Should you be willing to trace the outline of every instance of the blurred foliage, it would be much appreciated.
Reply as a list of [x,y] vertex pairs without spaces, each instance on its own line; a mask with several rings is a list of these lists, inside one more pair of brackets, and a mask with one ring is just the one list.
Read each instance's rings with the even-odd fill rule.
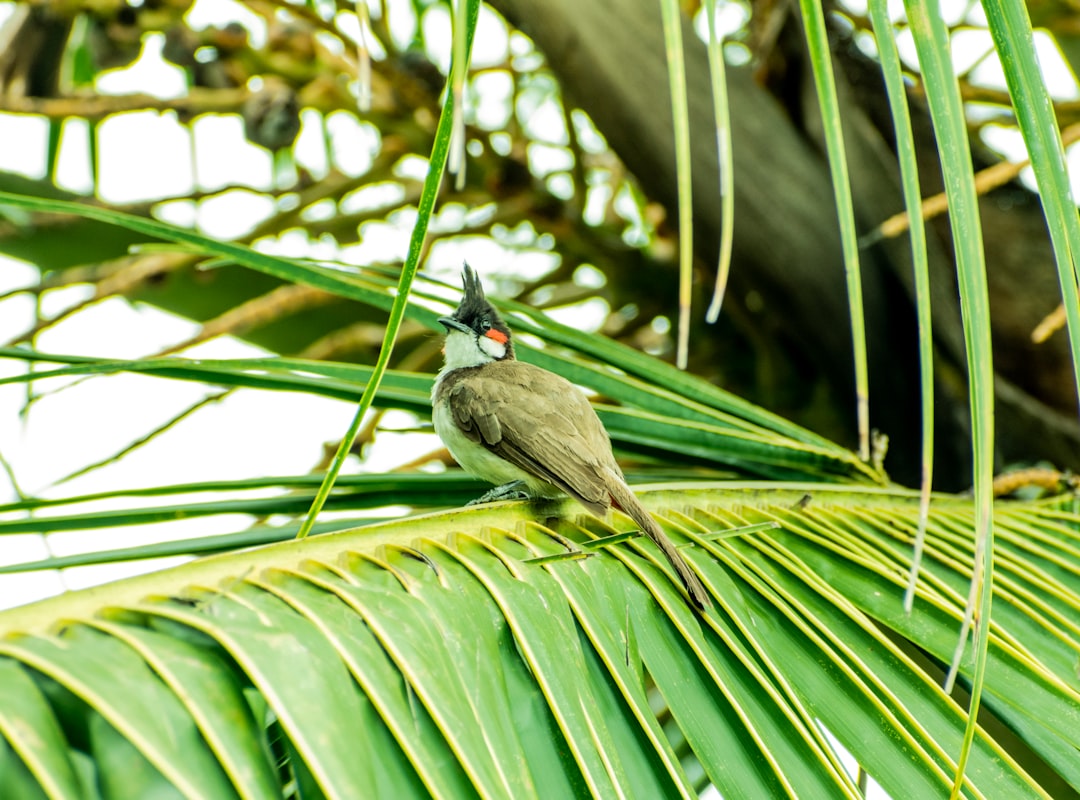
[[[71,198],[186,224],[263,249],[360,266],[393,266],[402,260],[444,87],[451,13],[444,2],[376,2],[360,17],[351,4],[150,0],[139,5],[107,0],[93,3],[1,3],[0,120],[41,122],[44,153],[20,155],[18,172],[0,172],[0,190]],[[498,12],[529,28],[529,8],[507,0],[483,7],[477,49],[466,92],[466,168],[462,185],[445,185],[423,268],[449,282],[465,256],[494,277],[492,292],[544,309],[584,309],[580,323],[662,358],[672,358],[677,250],[673,210],[664,188],[673,177],[637,163],[639,156],[589,93],[597,76],[581,74],[568,89],[564,63],[547,56]],[[838,256],[805,237],[814,220],[766,221],[769,210],[738,205],[733,282],[719,324],[706,325],[702,316],[716,269],[709,220],[699,213],[690,371],[843,443],[855,444],[846,339],[815,329],[836,323],[811,274],[839,268]],[[286,289],[276,280],[228,268],[202,272],[196,255],[129,250],[146,239],[91,220],[0,210],[0,251],[42,267],[36,294],[77,283],[94,287],[93,303],[115,295],[158,305],[207,325],[205,337],[234,333],[281,354],[373,362],[383,315],[317,291]],[[997,369],[1020,393],[1000,402],[1014,437],[1001,443],[1006,461],[1048,457],[1063,467],[1080,429],[1061,414],[1075,408],[1069,351],[1060,332],[1033,344],[1029,336],[1057,303],[1040,211],[1029,190],[1014,181],[986,188],[985,218]],[[856,154],[865,146],[889,147],[892,131],[866,18],[839,4],[828,15],[840,77],[842,112],[859,119],[851,163],[858,221],[879,290],[868,289],[873,423],[895,438],[891,470],[902,482],[915,480],[913,363],[909,270],[896,236],[902,225],[874,232],[900,205],[898,191],[881,200],[884,184]],[[785,3],[721,3],[728,60],[749,66],[754,90],[780,106],[793,133],[818,150],[797,156],[823,162],[798,18]],[[939,216],[937,234],[935,334],[939,350],[939,473],[955,489],[967,481],[962,356],[955,318],[948,228]],[[957,3],[948,22],[962,55],[961,91],[968,104],[971,137],[983,166],[1001,161],[994,149],[1017,139],[1008,95],[994,76],[993,46],[976,10]],[[911,67],[909,89],[927,196],[941,189],[919,74]],[[1031,5],[1035,21],[1071,67],[1069,4]],[[405,329],[394,364],[431,371],[438,360],[425,333]],[[777,198],[771,213],[786,216],[783,195],[803,190],[779,172],[759,188]],[[807,252],[806,264],[768,263],[770,240],[776,252]],[[135,118],[155,122],[143,139],[120,138]],[[767,156],[737,146],[737,171]],[[626,6],[626,26],[640,23],[645,4]],[[1042,453],[1024,443],[1036,438],[1063,443]],[[141,177],[135,195],[119,195],[123,181]],[[43,319],[22,338],[29,342],[54,321]],[[901,18],[894,29],[901,46],[909,37]],[[1058,119],[1071,121],[1070,101],[1061,101]],[[704,30],[699,5],[683,5]],[[89,175],[71,168],[86,153]],[[733,108],[740,114],[740,85],[733,85]],[[660,144],[642,138],[638,148],[656,150]]]
[[[137,8],[121,3],[59,9],[17,6],[16,13],[28,11],[22,27],[65,26],[72,29],[62,53],[15,48],[5,54],[3,111],[46,117],[57,134],[68,118],[87,119],[91,153],[107,119],[135,110],[152,110],[186,128],[206,115],[239,115],[248,142],[274,151],[243,187],[202,175],[188,191],[167,197],[155,196],[152,182],[139,188],[150,196],[140,204],[109,204],[134,213],[198,219],[211,206],[215,217],[228,217],[235,204],[249,199],[249,191],[267,192],[269,213],[236,239],[364,265],[394,263],[403,256],[402,234],[419,193],[416,160],[429,152],[444,81],[445,41],[429,47],[425,31],[448,23],[445,5],[398,3],[372,13],[366,39],[373,51],[370,110],[358,112],[356,16],[342,12],[327,22],[310,7],[254,2],[238,22],[198,28],[186,21],[198,11],[190,6],[147,3]],[[647,203],[583,114],[563,109],[555,83],[529,42],[486,9],[481,35],[488,45],[470,79],[469,150],[465,186],[446,190],[431,242],[431,268],[456,271],[463,250],[492,266],[507,264],[498,290],[523,295],[542,287],[535,305],[565,305],[593,293],[569,279],[584,263],[610,273],[671,255],[672,241],[654,228],[664,212]],[[224,270],[198,275],[193,258],[127,254],[136,237],[102,237],[103,225],[39,216],[11,220],[0,234],[0,249],[36,264],[49,264],[38,290],[87,281],[97,286],[96,300],[115,294],[156,303],[204,322],[248,303],[219,333],[240,333],[281,353],[296,354],[313,345],[322,356],[371,358],[374,342],[366,332],[377,319],[313,293],[285,300],[273,283]],[[136,60],[181,71],[186,88],[180,97],[157,99],[143,94],[114,96],[93,90],[95,77]],[[668,336],[652,329],[661,305],[645,313],[624,304],[609,315],[606,329],[665,352]],[[41,180],[0,179],[0,188],[55,196],[61,147],[56,147]],[[50,56],[59,73],[56,91],[45,91],[27,76],[44,69]],[[117,43],[103,51],[103,31],[127,42],[125,63]],[[96,243],[91,264],[84,261],[83,241]],[[55,246],[58,228],[66,234],[62,249]],[[203,139],[193,149],[219,145]],[[229,153],[243,146],[228,140]],[[105,162],[94,169],[122,168]],[[30,40],[25,30],[14,41]]]

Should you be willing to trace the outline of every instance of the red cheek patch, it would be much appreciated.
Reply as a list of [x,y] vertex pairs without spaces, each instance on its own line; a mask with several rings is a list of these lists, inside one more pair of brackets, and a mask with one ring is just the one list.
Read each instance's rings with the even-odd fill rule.
[[486,331],[484,335],[488,338],[500,344],[506,344],[508,340],[508,336],[499,330],[493,328]]

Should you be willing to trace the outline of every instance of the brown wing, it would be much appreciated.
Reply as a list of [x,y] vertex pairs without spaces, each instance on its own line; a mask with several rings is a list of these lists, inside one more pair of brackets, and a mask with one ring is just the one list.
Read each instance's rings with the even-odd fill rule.
[[462,370],[463,375],[446,388],[455,422],[466,436],[528,473],[547,481],[578,500],[595,513],[602,515],[610,505],[610,496],[603,477],[607,468],[620,474],[612,453],[608,435],[588,400],[577,388],[560,376],[537,367],[517,361],[492,362],[477,370]]

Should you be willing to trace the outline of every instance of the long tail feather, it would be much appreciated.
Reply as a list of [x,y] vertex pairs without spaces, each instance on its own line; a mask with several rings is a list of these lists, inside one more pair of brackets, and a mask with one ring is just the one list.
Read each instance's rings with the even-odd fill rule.
[[643,531],[659,548],[675,570],[693,604],[700,610],[704,611],[712,606],[712,601],[704,586],[672,542],[622,479],[609,470],[607,482],[614,507],[623,511],[635,521]]

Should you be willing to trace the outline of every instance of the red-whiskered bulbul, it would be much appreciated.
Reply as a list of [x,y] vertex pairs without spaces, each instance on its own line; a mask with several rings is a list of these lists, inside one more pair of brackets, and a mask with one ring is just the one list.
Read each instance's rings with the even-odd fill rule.
[[706,589],[667,536],[629,488],[614,457],[607,432],[586,396],[566,379],[542,368],[516,360],[509,328],[486,298],[476,272],[466,264],[464,270],[464,297],[452,316],[438,319],[447,331],[444,350],[445,364],[438,376],[432,393],[434,429],[456,460],[469,473],[497,486],[474,502],[534,498],[549,498],[569,494],[600,518],[613,506],[627,513],[661,550],[675,570],[695,607],[703,610],[712,604]]

